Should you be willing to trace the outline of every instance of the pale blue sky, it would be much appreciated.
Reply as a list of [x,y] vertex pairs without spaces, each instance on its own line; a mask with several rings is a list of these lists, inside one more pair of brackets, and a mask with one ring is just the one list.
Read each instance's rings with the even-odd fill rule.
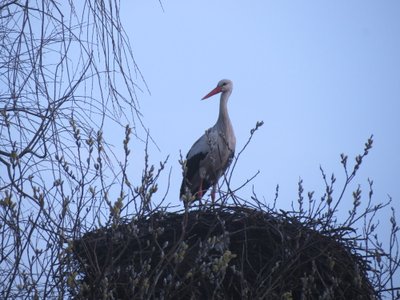
[[[257,134],[240,161],[234,179],[235,184],[240,184],[260,169],[261,173],[254,182],[256,193],[268,202],[273,200],[276,184],[280,185],[279,208],[288,209],[291,201],[297,199],[297,184],[299,177],[303,178],[306,191],[315,190],[318,199],[324,192],[319,166],[322,165],[328,174],[334,172],[337,178],[336,196],[345,177],[340,163],[340,153],[348,153],[351,164],[356,154],[362,153],[365,140],[374,133],[374,148],[364,163],[348,194],[348,204],[352,203],[351,192],[359,183],[367,196],[367,177],[374,179],[375,202],[387,201],[389,193],[393,198],[393,203],[400,215],[400,133],[400,1],[219,1],[163,1],[164,13],[157,1],[138,1],[122,2],[122,19],[132,44],[135,58],[151,90],[151,94],[138,94],[144,119],[162,152],[152,147],[151,156],[154,163],[171,154],[168,167],[172,167],[171,185],[167,202],[177,203],[182,171],[178,163],[180,149],[185,155],[195,140],[216,121],[218,110],[218,96],[206,101],[199,100],[223,78],[234,80],[234,90],[229,103],[229,110],[237,138],[238,150],[243,146],[257,120],[263,120],[265,124]],[[160,190],[165,191],[166,179],[160,181]],[[250,196],[250,190],[242,190],[240,196]],[[138,168],[132,165],[132,173],[137,173]]]

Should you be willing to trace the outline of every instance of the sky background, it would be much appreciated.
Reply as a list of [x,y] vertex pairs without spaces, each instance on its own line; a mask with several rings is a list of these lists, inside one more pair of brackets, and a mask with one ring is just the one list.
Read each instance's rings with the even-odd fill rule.
[[[400,215],[400,133],[400,1],[215,1],[162,1],[163,10],[158,1],[122,1],[121,18],[131,42],[135,59],[149,87],[151,94],[145,91],[138,95],[145,123],[160,149],[150,145],[150,158],[155,164],[170,154],[171,179],[167,203],[179,204],[178,194],[181,182],[181,170],[178,162],[180,149],[185,155],[197,138],[216,122],[220,97],[214,97],[206,101],[199,101],[223,78],[231,79],[235,85],[228,106],[237,139],[237,150],[242,148],[256,122],[263,120],[264,124],[240,159],[233,180],[233,185],[238,186],[257,172],[261,172],[252,183],[259,198],[271,203],[274,199],[276,185],[281,186],[277,206],[288,210],[292,201],[296,201],[299,177],[303,179],[305,191],[315,191],[315,198],[319,199],[325,192],[319,166],[329,175],[333,172],[337,178],[334,197],[340,193],[345,177],[340,161],[340,153],[349,155],[349,166],[353,166],[355,156],[362,153],[368,137],[374,134],[374,145],[349,190],[344,204],[339,208],[346,214],[352,203],[351,193],[359,183],[363,191],[363,201],[367,201],[368,177],[374,181],[374,201],[387,202],[389,194],[393,199],[392,204]],[[158,186],[162,192],[166,191],[168,170]],[[252,184],[242,191],[238,194],[249,199]],[[132,173],[137,174],[139,162],[131,161]],[[389,218],[381,215],[382,223]]]

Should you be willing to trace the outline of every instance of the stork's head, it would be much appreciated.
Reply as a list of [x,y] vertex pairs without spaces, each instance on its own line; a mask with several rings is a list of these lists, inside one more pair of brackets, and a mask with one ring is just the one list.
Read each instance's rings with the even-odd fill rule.
[[223,92],[221,93],[229,92],[229,93],[231,92],[233,88],[233,84],[231,80],[225,79],[223,79],[218,82],[217,87],[212,90],[212,91],[202,98],[202,100],[206,99],[214,95]]

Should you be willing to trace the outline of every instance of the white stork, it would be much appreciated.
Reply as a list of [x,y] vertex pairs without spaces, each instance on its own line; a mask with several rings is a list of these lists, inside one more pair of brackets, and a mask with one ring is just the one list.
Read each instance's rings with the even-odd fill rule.
[[[214,126],[208,129],[193,145],[187,155],[183,179],[180,192],[180,197],[182,201],[200,200],[212,185],[211,195],[213,203],[215,200],[215,191],[218,180],[224,173],[229,166],[234,156],[236,140],[231,122],[228,113],[227,104],[229,97],[232,93],[233,85],[232,81],[223,78],[212,91],[202,98],[202,100],[206,99],[218,93],[221,93],[220,101],[219,114],[217,121]],[[186,195],[191,196],[189,199]]]

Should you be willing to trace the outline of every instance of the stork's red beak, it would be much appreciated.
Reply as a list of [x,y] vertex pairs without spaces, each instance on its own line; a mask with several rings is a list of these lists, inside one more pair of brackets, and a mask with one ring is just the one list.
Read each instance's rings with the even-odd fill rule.
[[209,93],[200,100],[202,100],[206,99],[216,94],[221,92],[222,91],[222,87],[220,86],[218,86]]

